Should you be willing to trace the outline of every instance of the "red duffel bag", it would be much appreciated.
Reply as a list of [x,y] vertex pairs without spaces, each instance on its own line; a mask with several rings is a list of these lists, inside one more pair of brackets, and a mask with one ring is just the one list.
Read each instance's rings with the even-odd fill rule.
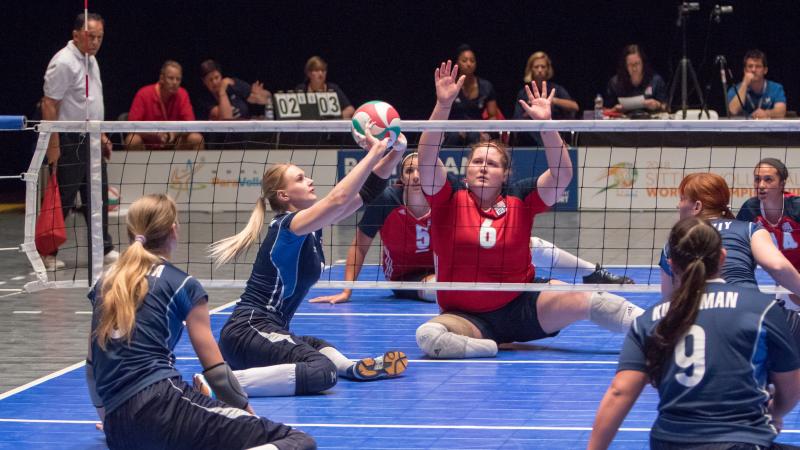
[[44,194],[44,197],[36,224],[35,233],[35,244],[38,251],[41,255],[50,255],[56,253],[59,247],[66,242],[66,233],[58,182],[55,169],[51,169],[50,178]]

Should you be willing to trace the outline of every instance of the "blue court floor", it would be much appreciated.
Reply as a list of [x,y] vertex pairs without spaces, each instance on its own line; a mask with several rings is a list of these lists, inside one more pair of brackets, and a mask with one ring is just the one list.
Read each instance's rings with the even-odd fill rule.
[[[337,305],[303,303],[291,326],[295,333],[315,335],[330,341],[352,359],[381,354],[389,348],[405,351],[410,359],[409,369],[401,378],[368,383],[343,380],[327,393],[315,396],[251,399],[256,413],[297,427],[314,436],[320,448],[406,449],[419,448],[456,449],[585,449],[597,406],[613,376],[623,335],[615,335],[583,321],[566,328],[559,336],[501,351],[496,359],[427,361],[417,349],[414,336],[416,327],[438,312],[435,304],[393,299],[388,291],[356,291],[350,303]],[[95,429],[96,416],[85,389],[83,366],[77,365],[39,384],[0,401],[0,448],[28,449],[33,448],[89,449],[105,448],[104,435]],[[649,427],[656,416],[657,394],[648,386],[629,415],[611,448],[647,449]],[[201,369],[185,334],[176,349],[178,367],[186,379]],[[785,429],[778,441],[800,445],[800,416],[796,411],[785,418]],[[658,300],[656,294],[633,294],[626,297],[644,308]],[[217,334],[232,309],[232,305],[212,315],[212,327]],[[639,282],[651,277],[648,269],[628,269]],[[329,290],[313,290],[309,297],[336,292]]]

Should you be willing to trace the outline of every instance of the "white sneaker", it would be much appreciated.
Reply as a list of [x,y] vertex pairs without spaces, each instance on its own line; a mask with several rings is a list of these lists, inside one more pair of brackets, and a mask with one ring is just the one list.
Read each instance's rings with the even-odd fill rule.
[[49,271],[53,271],[65,268],[66,266],[65,262],[61,260],[57,259],[56,255],[46,255],[42,257],[45,268]]
[[118,251],[114,250],[111,250],[111,251],[105,254],[103,260],[104,265],[109,265],[113,264],[118,260],[120,255]]

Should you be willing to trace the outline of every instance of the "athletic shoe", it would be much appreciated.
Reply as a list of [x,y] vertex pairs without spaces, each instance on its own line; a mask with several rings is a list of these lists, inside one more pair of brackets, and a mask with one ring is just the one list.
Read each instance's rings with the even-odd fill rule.
[[354,374],[354,378],[363,381],[369,381],[398,376],[404,372],[408,364],[408,359],[404,352],[400,351],[387,351],[384,355],[374,358],[369,357],[360,360],[353,365],[351,369]]
[[634,284],[633,279],[623,275],[617,275],[604,268],[598,263],[594,272],[588,275],[583,277],[583,282],[586,284]]
[[193,375],[193,385],[195,390],[206,396],[212,398],[216,398],[213,391],[202,374],[197,373]]
[[66,266],[65,262],[61,260],[57,259],[56,255],[46,255],[42,257],[45,268],[49,271],[53,271],[65,268]]
[[103,261],[104,265],[109,265],[113,264],[118,260],[120,255],[118,251],[114,250],[110,251],[104,255]]

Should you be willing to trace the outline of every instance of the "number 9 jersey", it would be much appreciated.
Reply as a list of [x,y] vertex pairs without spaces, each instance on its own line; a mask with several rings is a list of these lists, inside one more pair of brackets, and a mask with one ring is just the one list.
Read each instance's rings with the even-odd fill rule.
[[[787,325],[785,312],[772,297],[750,288],[727,284],[719,278],[708,282],[699,307],[698,316],[686,335],[677,342],[673,353],[668,360],[659,387],[659,414],[652,428],[652,437],[659,440],[681,443],[712,442],[744,442],[769,447],[778,433],[771,424],[767,409],[768,396],[767,385],[769,372],[786,372],[800,368],[797,350]],[[630,370],[646,372],[645,349],[656,325],[667,313],[670,303],[665,301],[651,307],[636,319],[624,342],[617,371]]]

